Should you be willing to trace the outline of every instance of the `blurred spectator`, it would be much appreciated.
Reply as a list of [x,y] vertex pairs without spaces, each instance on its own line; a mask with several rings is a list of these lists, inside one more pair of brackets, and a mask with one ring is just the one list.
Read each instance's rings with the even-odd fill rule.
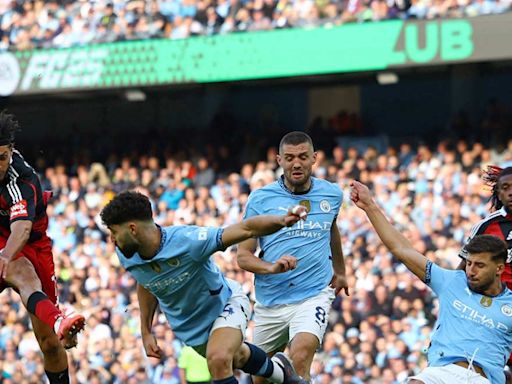
[[[0,50],[25,50],[37,48],[84,46],[93,43],[159,38],[182,39],[190,36],[223,34],[239,31],[257,31],[284,28],[300,28],[338,25],[348,22],[378,21],[385,19],[426,19],[471,17],[506,12],[512,7],[510,1],[472,0],[335,0],[328,2],[324,0],[253,0],[249,1],[231,0],[130,0],[101,0],[90,2],[73,0],[61,1],[45,1],[41,0],[23,1],[3,1],[0,7]],[[341,132],[357,131],[358,122],[346,114],[338,116],[337,127]]]

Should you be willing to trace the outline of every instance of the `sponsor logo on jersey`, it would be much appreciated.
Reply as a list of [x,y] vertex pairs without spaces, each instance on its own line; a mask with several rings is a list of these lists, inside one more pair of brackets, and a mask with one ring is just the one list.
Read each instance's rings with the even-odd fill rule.
[[11,220],[15,219],[19,217],[24,217],[28,216],[27,204],[26,200],[21,200],[10,207],[10,218]]
[[299,221],[292,227],[282,229],[288,236],[293,237],[319,238],[321,238],[325,232],[330,231],[332,224],[331,222],[321,222],[310,220],[304,221]]
[[165,274],[161,277],[142,285],[150,291],[155,294],[169,294],[182,287],[184,283],[190,279],[191,275],[188,271],[176,277],[164,278]]
[[491,317],[481,313],[477,310],[469,306],[458,300],[454,300],[452,303],[453,308],[459,312],[461,319],[466,319],[471,321],[482,325],[492,329],[497,329],[504,332],[508,333],[511,331],[507,325],[495,320]]

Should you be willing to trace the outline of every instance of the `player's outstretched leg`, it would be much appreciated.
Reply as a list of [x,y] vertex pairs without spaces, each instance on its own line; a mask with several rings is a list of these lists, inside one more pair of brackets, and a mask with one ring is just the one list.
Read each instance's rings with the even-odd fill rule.
[[319,346],[319,341],[318,337],[311,333],[301,332],[295,335],[292,340],[289,347],[289,355],[298,374],[309,380],[310,376],[310,370],[315,353]]
[[6,281],[11,285],[17,288],[23,303],[29,312],[42,322],[55,331],[55,333],[65,348],[70,348],[76,346],[76,335],[85,327],[85,320],[83,316],[78,314],[73,314],[69,316],[65,316],[55,303],[43,291],[42,284],[38,276],[32,263],[24,256],[10,262],[8,266]]
[[280,384],[305,384],[308,382],[297,374],[290,359],[282,352],[277,353],[271,358],[260,348],[252,344],[245,342],[241,347],[235,359],[235,368],[238,368],[249,374],[262,377],[273,383]]
[[242,334],[240,329],[227,327],[223,327],[214,330],[210,336],[206,351],[206,356],[209,369],[213,379],[214,384],[235,384],[237,381],[233,375],[233,369],[240,369],[249,374],[266,378],[270,382],[278,384],[307,384],[307,382],[296,374],[292,364],[284,355],[276,356],[271,359],[267,356],[265,352],[256,346],[248,343],[242,342]]

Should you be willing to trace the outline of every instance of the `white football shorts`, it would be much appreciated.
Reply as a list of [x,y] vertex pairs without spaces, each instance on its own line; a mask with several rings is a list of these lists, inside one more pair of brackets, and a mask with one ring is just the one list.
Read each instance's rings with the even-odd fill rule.
[[214,322],[210,334],[217,329],[226,327],[240,329],[242,333],[242,336],[245,340],[245,334],[247,327],[248,321],[251,315],[250,303],[249,299],[238,282],[229,279],[225,279],[232,291],[232,296],[225,305],[223,311]]
[[254,307],[254,319],[255,325],[253,339],[253,343],[268,353],[273,352],[288,344],[294,338],[296,334],[304,332],[312,334],[316,336],[321,344],[325,332],[327,327],[329,314],[334,296],[334,290],[328,286],[317,295],[295,304],[283,304],[266,307],[260,304],[256,303]]
[[403,382],[408,384],[411,379],[419,380],[427,384],[490,384],[490,381],[471,369],[465,368],[455,364],[449,364],[449,365],[437,367],[427,367],[417,375],[410,377]]

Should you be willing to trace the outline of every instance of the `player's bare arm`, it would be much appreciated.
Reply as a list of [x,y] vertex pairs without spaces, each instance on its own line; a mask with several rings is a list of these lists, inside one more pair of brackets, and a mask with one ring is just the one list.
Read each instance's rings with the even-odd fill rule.
[[363,209],[371,222],[380,238],[384,244],[394,256],[404,263],[406,267],[423,281],[425,280],[426,265],[428,260],[426,257],[414,249],[412,245],[387,219],[381,210],[377,205],[371,196],[369,189],[363,184],[354,180],[351,184],[351,199],[359,208]]
[[296,268],[297,264],[297,259],[291,255],[284,255],[278,259],[275,263],[268,262],[256,256],[255,255],[257,244],[257,239],[249,239],[239,244],[238,248],[237,259],[239,267],[250,272],[257,274],[272,274],[283,273]]
[[297,205],[289,209],[285,215],[262,215],[256,216],[246,219],[239,223],[226,227],[223,232],[222,237],[223,244],[227,247],[233,245],[251,238],[255,238],[271,234],[283,228],[292,226],[300,220],[307,218],[307,211],[305,207]]
[[341,238],[335,219],[332,224],[331,229],[331,234],[330,245],[332,258],[332,262],[334,274],[333,278],[330,284],[331,287],[335,289],[335,294],[338,295],[341,290],[344,290],[345,294],[349,296],[349,290],[346,275],[344,258],[342,248]]
[[6,279],[7,271],[7,265],[18,252],[20,252],[27,242],[29,238],[32,227],[32,222],[29,220],[19,220],[14,222],[10,226],[11,234],[10,234],[5,247],[1,252],[0,257],[0,273],[2,278]]
[[142,285],[137,285],[137,294],[140,308],[141,326],[141,334],[143,339],[143,343],[147,356],[151,357],[160,358],[161,356],[161,351],[154,336],[151,331],[153,320],[158,304],[157,299],[147,290]]
[[[275,263],[270,263],[255,256],[257,245],[257,240],[253,237],[260,237],[275,232],[285,226],[291,226],[299,220],[307,218],[307,209],[302,206],[295,206],[289,210],[285,216],[256,216],[245,220],[241,223],[234,226],[247,226],[247,222],[250,226],[254,226],[255,221],[268,220],[272,218],[278,222],[277,227],[265,233],[261,232],[255,236],[251,236],[239,244],[238,251],[237,260],[240,267],[243,269],[256,274],[271,274],[282,273],[296,268],[297,260],[293,255],[284,255],[278,259]],[[223,232],[226,236],[226,231],[229,227]],[[226,244],[223,235],[223,239],[225,246]],[[284,226],[282,221],[284,219]]]

